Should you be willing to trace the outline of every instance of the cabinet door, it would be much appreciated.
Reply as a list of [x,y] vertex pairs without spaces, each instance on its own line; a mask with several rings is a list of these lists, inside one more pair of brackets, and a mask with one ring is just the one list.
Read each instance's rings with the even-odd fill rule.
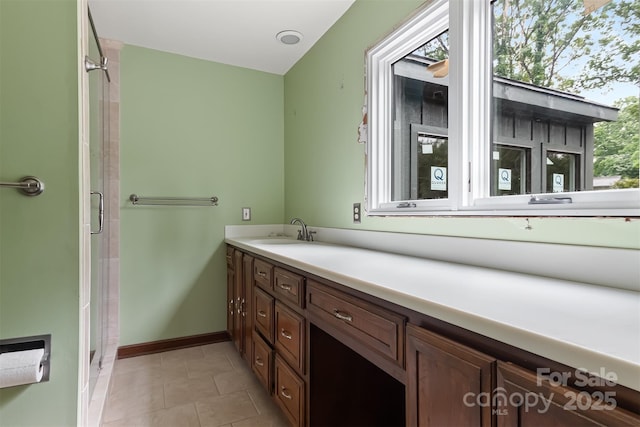
[[252,338],[253,324],[253,312],[252,308],[253,304],[253,266],[254,258],[247,254],[243,254],[243,273],[242,292],[243,294],[241,306],[242,327],[242,331],[244,346],[244,356],[246,361],[250,364],[252,359],[252,351],[251,347],[253,342]]
[[408,324],[407,329],[407,385],[406,389],[407,425],[412,426],[477,426],[490,427],[492,423],[491,407],[474,404],[477,396],[490,396],[492,388],[492,372],[495,360],[491,357],[421,328]]
[[226,256],[227,262],[227,331],[232,340],[234,339],[235,297],[235,285],[234,256],[234,249],[231,247],[227,247],[227,252]]
[[244,338],[243,331],[244,323],[242,315],[242,307],[245,302],[244,300],[243,285],[244,280],[242,272],[242,261],[243,253],[236,250],[234,253],[234,297],[235,311],[234,309],[233,336],[233,340],[236,347],[240,354],[244,354]]
[[[579,426],[640,426],[640,417],[616,407],[615,392],[585,391],[581,392],[558,382],[552,385],[548,380],[548,376],[539,377],[532,372],[508,363],[498,362],[497,367],[496,410],[498,427]],[[565,373],[558,373],[558,379]],[[575,375],[571,371],[568,375]]]

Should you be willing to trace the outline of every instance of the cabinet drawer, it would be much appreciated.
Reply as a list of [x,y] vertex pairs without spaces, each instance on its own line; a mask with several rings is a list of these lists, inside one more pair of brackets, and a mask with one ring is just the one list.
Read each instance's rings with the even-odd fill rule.
[[275,357],[275,389],[274,393],[277,403],[281,408],[293,426],[304,426],[304,419],[305,385],[302,379],[288,366],[286,362],[277,355]]
[[262,384],[269,393],[271,393],[272,387],[272,369],[273,351],[258,334],[254,331],[252,336],[253,342],[253,347],[252,345],[253,352],[251,362],[252,369]]
[[304,278],[301,276],[275,266],[274,273],[274,290],[278,296],[285,300],[290,301],[301,307],[303,306],[304,294]]
[[307,307],[308,311],[341,331],[350,335],[366,346],[402,366],[404,361],[404,317],[375,305],[313,281],[308,280],[307,287]]
[[254,302],[253,319],[255,327],[265,338],[269,343],[273,344],[273,336],[274,302],[274,298],[259,288],[254,286]]
[[262,260],[256,259],[254,262],[254,279],[258,284],[266,289],[272,289],[273,271],[273,265]]
[[275,347],[279,354],[295,369],[304,374],[304,354],[305,332],[305,319],[278,301],[275,302]]

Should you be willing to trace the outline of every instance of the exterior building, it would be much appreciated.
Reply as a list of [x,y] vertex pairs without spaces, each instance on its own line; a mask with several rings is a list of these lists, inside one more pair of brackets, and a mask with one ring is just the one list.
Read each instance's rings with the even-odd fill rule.
[[[491,195],[523,194],[594,190],[593,181],[594,124],[603,121],[615,121],[619,112],[616,108],[596,103],[576,95],[495,76],[493,88],[493,142],[491,164]],[[448,77],[434,77],[427,68],[433,61],[411,54],[395,64],[396,92],[394,133],[394,171],[410,170],[411,173],[394,173],[394,200],[447,198],[447,186],[434,183],[432,168],[440,168],[444,181],[448,163]]]

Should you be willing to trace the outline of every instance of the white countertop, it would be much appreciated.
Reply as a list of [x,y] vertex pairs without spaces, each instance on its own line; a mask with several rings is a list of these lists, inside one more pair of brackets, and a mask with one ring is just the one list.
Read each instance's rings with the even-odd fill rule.
[[576,368],[580,368],[600,376],[615,374],[620,384],[640,391],[640,293],[633,291],[433,260],[320,242],[297,242],[287,243],[280,238],[270,240],[263,237],[227,237],[224,241],[235,246],[394,303]]

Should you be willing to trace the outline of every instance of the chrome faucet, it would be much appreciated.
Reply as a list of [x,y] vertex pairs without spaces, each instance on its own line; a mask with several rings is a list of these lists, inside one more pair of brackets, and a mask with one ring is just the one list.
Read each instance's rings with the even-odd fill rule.
[[290,222],[290,224],[294,224],[298,223],[301,227],[302,228],[298,230],[297,240],[308,241],[313,241],[313,235],[315,232],[307,230],[307,226],[302,219],[298,218],[293,218]]

